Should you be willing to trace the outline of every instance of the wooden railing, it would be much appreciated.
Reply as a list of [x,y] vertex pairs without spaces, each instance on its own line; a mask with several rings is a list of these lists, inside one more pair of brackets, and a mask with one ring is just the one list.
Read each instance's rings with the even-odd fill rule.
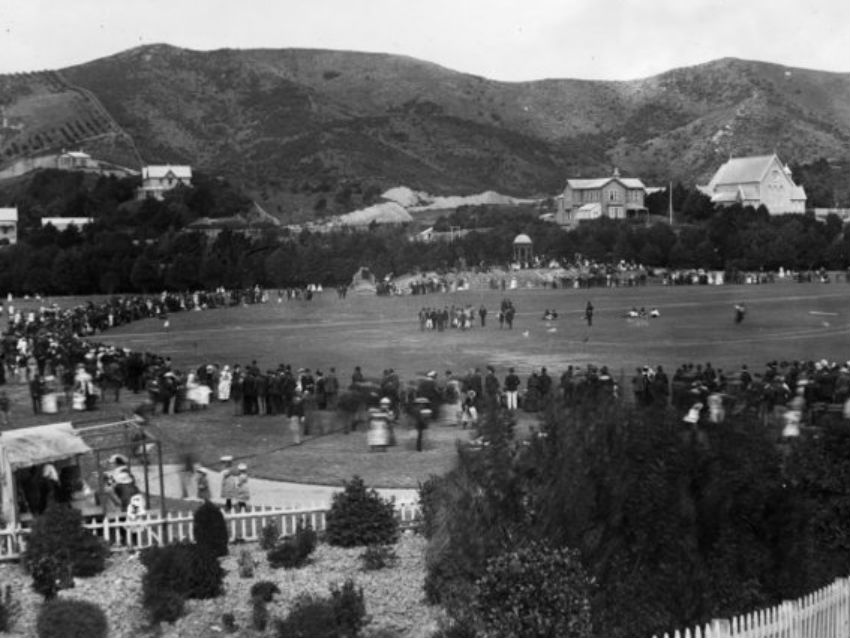
[[[193,541],[193,512],[169,512],[163,517],[158,513],[149,513],[131,521],[124,517],[109,516],[99,520],[84,523],[84,527],[105,540],[113,551],[131,550],[182,541]],[[231,543],[238,540],[249,542],[259,540],[263,528],[273,522],[283,535],[293,534],[299,521],[310,524],[315,531],[323,531],[326,527],[327,506],[313,506],[288,508],[254,507],[248,511],[236,513],[224,513]],[[0,560],[18,560],[25,549],[29,528],[0,529]],[[418,503],[413,502],[396,502],[396,515],[402,528],[414,526],[420,515]]]
[[850,578],[842,578],[813,593],[793,601],[788,601],[773,607],[727,619],[715,620],[705,626],[663,634],[664,638],[850,638]]

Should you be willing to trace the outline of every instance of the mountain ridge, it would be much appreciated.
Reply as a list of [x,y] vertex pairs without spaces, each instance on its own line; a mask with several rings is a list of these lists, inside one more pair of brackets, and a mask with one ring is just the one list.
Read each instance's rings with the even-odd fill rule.
[[[778,152],[785,162],[809,162],[824,156],[844,164],[850,155],[850,74],[794,68],[771,63],[724,58],[635,80],[550,79],[506,83],[464,73],[407,56],[317,49],[223,49],[201,52],[155,43],[54,72],[62,81],[93,96],[91,111],[74,101],[81,121],[94,120],[98,104],[147,162],[182,162],[235,181],[263,205],[284,218],[311,216],[322,198],[332,212],[343,212],[352,203],[339,193],[375,185],[383,190],[401,183],[428,192],[470,194],[490,189],[518,196],[552,195],[562,189],[565,178],[609,174],[614,167],[648,181],[703,181],[729,156]],[[0,76],[0,104],[30,130],[50,128],[37,114],[28,121],[22,103],[50,102],[48,93],[9,91],[10,76]],[[4,162],[33,149],[11,149],[23,132],[0,131],[0,158]]]

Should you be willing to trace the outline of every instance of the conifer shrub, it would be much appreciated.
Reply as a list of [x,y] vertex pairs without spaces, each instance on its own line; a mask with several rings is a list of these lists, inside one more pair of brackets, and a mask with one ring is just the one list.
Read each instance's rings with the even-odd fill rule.
[[49,557],[56,562],[57,578],[65,582],[70,579],[65,576],[89,577],[104,571],[109,550],[105,543],[83,527],[82,513],[66,504],[55,503],[48,506],[44,512],[35,519],[27,543],[27,547],[24,557],[24,563],[31,572],[32,566],[42,564],[42,557]]
[[315,550],[317,543],[317,535],[310,524],[299,521],[296,527],[295,534],[284,539],[267,552],[267,558],[271,567],[288,569],[301,567],[306,564],[310,556]]
[[239,554],[238,563],[238,570],[241,578],[253,578],[255,565],[251,551],[246,549],[242,549]]
[[71,599],[61,599],[57,598],[46,603],[40,609],[37,617],[36,626],[38,638],[105,638],[108,634],[108,622],[103,610],[97,605],[91,602]]
[[20,609],[20,604],[12,595],[12,586],[6,585],[0,598],[0,633],[8,632],[12,629],[16,617]]
[[332,585],[329,597],[307,594],[301,594],[295,601],[287,617],[275,622],[275,635],[279,638],[290,638],[294,636],[301,636],[313,638],[356,638],[362,629],[368,622],[362,588],[357,588],[353,580],[347,579],[341,588]]
[[426,481],[420,482],[418,490],[420,514],[419,531],[426,539],[430,539],[433,534],[437,524],[436,520],[439,503],[439,493],[442,477],[437,475],[430,475]]
[[184,602],[188,598],[200,599],[213,598],[221,594],[224,572],[217,558],[205,547],[186,542],[166,546],[146,548],[140,555],[140,560],[147,570],[142,579],[142,603],[153,622],[173,622],[182,615]]
[[399,528],[393,500],[384,499],[373,489],[367,490],[361,477],[355,475],[351,481],[345,482],[344,490],[333,495],[332,505],[327,514],[325,538],[329,544],[344,547],[394,544],[398,540]]
[[228,544],[229,536],[224,515],[218,506],[207,499],[193,514],[193,530],[195,542],[199,545],[208,548],[213,555],[217,557],[228,555]]
[[270,581],[259,581],[251,586],[250,594],[252,599],[259,599],[265,602],[272,602],[274,595],[280,593],[279,587],[274,583]]
[[261,529],[259,544],[262,550],[267,551],[271,549],[276,545],[280,538],[280,530],[278,526],[274,521],[270,521],[268,524],[264,525]]
[[526,547],[499,555],[487,561],[486,572],[476,583],[476,610],[487,635],[521,638],[528,636],[557,636],[561,638],[583,638],[591,633],[590,601],[591,581],[583,568],[577,551],[563,548],[553,548],[533,542]]
[[269,613],[266,604],[263,600],[256,598],[252,599],[252,626],[256,631],[263,632],[267,628],[269,619]]
[[394,566],[398,562],[398,557],[395,551],[391,546],[383,545],[373,545],[368,547],[360,556],[363,570],[368,571],[380,570]]
[[237,631],[238,627],[235,621],[235,616],[231,611],[226,613],[222,614],[222,626],[226,634],[227,633],[234,633]]

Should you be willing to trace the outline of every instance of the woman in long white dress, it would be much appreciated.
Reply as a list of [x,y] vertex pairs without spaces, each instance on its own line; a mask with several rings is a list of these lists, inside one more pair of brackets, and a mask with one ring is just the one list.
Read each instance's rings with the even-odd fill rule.
[[229,365],[225,365],[220,374],[217,390],[218,398],[221,401],[229,401],[230,397],[232,380],[233,375]]

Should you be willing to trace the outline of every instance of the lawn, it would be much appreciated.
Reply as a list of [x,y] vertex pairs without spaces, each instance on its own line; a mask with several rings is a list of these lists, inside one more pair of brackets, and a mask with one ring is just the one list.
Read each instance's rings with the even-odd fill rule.
[[[782,283],[747,286],[698,286],[576,290],[473,291],[410,297],[351,296],[343,300],[328,291],[310,301],[287,301],[263,305],[173,314],[168,333],[159,320],[147,320],[120,327],[97,338],[112,344],[169,355],[176,366],[187,369],[208,362],[245,365],[255,359],[264,370],[281,364],[325,370],[334,365],[344,385],[356,364],[369,376],[376,376],[391,366],[406,380],[428,370],[461,374],[471,368],[493,365],[502,379],[511,365],[524,377],[534,368],[545,367],[557,377],[568,365],[604,364],[626,381],[635,366],[663,364],[670,374],[682,362],[707,363],[731,373],[745,363],[757,372],[770,360],[816,359],[848,360],[848,285]],[[168,460],[174,460],[180,447],[192,447],[204,462],[213,464],[224,452],[250,460],[254,475],[285,480],[337,484],[358,472],[371,486],[412,487],[432,473],[441,473],[451,466],[457,439],[469,436],[456,428],[436,427],[429,430],[426,452],[412,450],[412,431],[401,429],[399,445],[385,453],[369,452],[363,432],[312,437],[300,446],[293,446],[283,417],[233,417],[232,405],[213,405],[209,410],[157,417],[156,425],[167,443]],[[417,317],[420,307],[483,303],[489,310],[487,326],[467,331],[421,332]],[[59,419],[28,415],[26,388],[12,385],[15,425],[27,425]],[[513,330],[500,330],[494,316],[503,297],[511,298],[518,310]],[[120,405],[104,404],[96,416],[114,416],[133,409],[142,397],[126,394]],[[627,320],[622,315],[632,307],[659,308],[662,317],[649,320]],[[745,301],[748,311],[743,324],[733,324],[733,304]],[[583,316],[588,299],[596,308],[592,327],[587,326]],[[545,308],[557,310],[559,318],[551,323],[541,320]],[[63,420],[78,415],[57,415]]]

